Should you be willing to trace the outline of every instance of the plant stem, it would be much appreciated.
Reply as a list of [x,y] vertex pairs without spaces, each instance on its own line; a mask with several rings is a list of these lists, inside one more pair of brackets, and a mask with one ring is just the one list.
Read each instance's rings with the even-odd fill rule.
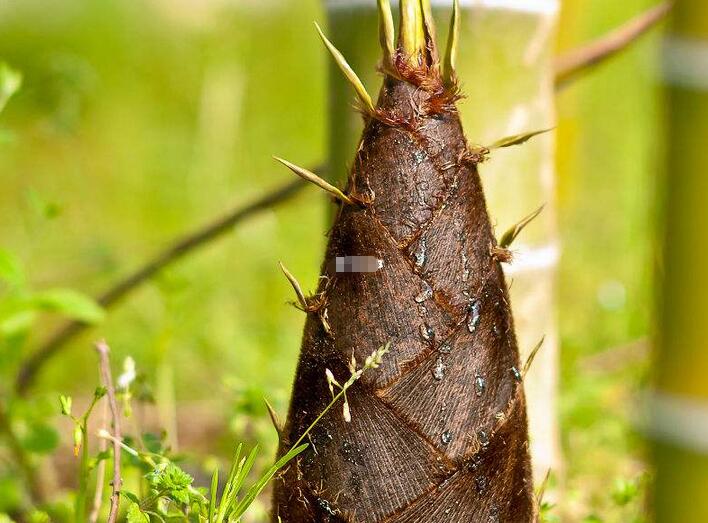
[[85,420],[81,427],[81,451],[79,473],[79,483],[75,501],[75,519],[76,523],[83,523],[86,519],[86,504],[89,474],[88,465],[89,459],[88,442],[88,438]]
[[[105,481],[105,472],[106,460],[100,460],[96,469],[96,484],[91,512],[88,519],[89,523],[97,523],[103,498],[103,492]],[[108,404],[104,401],[102,412],[102,426],[106,426],[108,421],[109,408]],[[99,453],[104,453],[107,449],[107,442],[104,438],[99,438]]]
[[103,341],[96,344],[96,349],[99,353],[101,374],[103,383],[105,387],[111,414],[114,434],[113,449],[113,477],[109,516],[107,522],[114,523],[117,519],[120,500],[120,491],[122,483],[121,474],[121,433],[120,414],[115,395],[109,357],[110,347]]

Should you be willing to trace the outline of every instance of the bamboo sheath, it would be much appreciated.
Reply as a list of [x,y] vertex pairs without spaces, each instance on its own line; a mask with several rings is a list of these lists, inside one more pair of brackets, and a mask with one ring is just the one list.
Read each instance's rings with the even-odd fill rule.
[[[523,360],[545,335],[545,340],[525,381],[529,418],[531,450],[536,481],[541,480],[550,469],[559,474],[562,466],[557,418],[558,344],[556,317],[555,278],[560,249],[556,226],[555,195],[554,138],[551,132],[519,147],[497,151],[480,169],[491,217],[498,236],[543,203],[544,211],[521,235],[511,247],[515,254],[513,263],[505,266],[510,289],[519,346]],[[552,52],[559,5],[556,1],[487,0],[480,2],[461,2],[462,12],[457,70],[464,99],[457,103],[468,140],[485,146],[502,137],[555,126]],[[329,36],[373,93],[382,80],[375,71],[380,55],[376,31],[376,2],[360,0],[328,0]],[[362,130],[361,118],[352,112],[352,90],[333,64],[329,82],[329,159],[331,181],[343,184]],[[433,2],[440,41],[445,40],[451,1]]]

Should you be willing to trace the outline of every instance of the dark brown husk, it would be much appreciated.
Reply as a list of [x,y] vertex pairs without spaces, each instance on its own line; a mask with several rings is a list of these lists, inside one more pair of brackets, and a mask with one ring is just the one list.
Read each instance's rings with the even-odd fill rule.
[[[527,439],[526,415],[518,352],[504,275],[493,250],[497,245],[488,216],[474,154],[467,145],[455,107],[456,89],[444,88],[436,69],[406,70],[398,59],[396,75],[386,74],[375,114],[368,115],[362,141],[349,177],[348,194],[362,205],[342,205],[331,231],[321,276],[319,310],[308,313],[289,414],[280,451],[281,456],[331,400],[324,369],[345,381],[350,373],[347,366],[353,352],[360,363],[380,345],[392,343],[380,369],[368,372],[347,392],[353,421],[346,423],[339,408],[330,410],[311,432],[310,447],[277,478],[274,493],[273,521],[294,522],[531,522],[535,513]],[[332,260],[338,256],[374,256],[384,261],[382,269],[374,273],[334,273]],[[329,328],[321,321],[325,308]]]

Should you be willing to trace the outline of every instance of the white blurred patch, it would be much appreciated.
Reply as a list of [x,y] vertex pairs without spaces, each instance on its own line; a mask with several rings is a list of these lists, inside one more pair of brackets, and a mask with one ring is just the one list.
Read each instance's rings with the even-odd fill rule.
[[665,39],[663,72],[665,80],[668,84],[700,90],[708,90],[708,43],[695,39],[681,38],[675,36]]
[[123,365],[123,373],[118,376],[117,380],[116,385],[118,389],[128,389],[130,385],[136,378],[136,367],[134,359],[129,356],[125,358]]
[[557,244],[553,244],[535,248],[529,248],[522,244],[513,246],[512,250],[513,254],[513,259],[512,263],[503,265],[504,272],[508,277],[516,274],[541,270],[546,270],[556,266],[560,256],[560,250]]
[[606,280],[597,288],[597,300],[601,307],[610,311],[620,310],[626,305],[626,289],[623,283],[617,280]]
[[646,423],[646,430],[651,437],[702,453],[708,453],[708,402],[655,391],[648,396],[645,407]]

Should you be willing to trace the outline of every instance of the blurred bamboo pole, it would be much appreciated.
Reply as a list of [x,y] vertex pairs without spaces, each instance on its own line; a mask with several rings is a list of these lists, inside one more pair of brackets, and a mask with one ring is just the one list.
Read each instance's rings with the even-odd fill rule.
[[666,39],[664,76],[668,103],[668,138],[665,213],[662,277],[658,307],[660,326],[656,341],[654,393],[650,405],[651,424],[656,477],[654,496],[655,522],[708,522],[708,348],[704,328],[708,321],[708,306],[704,297],[708,291],[708,245],[705,241],[708,224],[708,181],[705,170],[708,160],[708,7],[704,0],[685,0],[677,3],[672,28]]
[[[519,147],[493,153],[489,161],[480,167],[490,211],[499,235],[542,204],[547,204],[541,216],[525,230],[513,246],[515,261],[508,268],[518,341],[524,359],[544,335],[544,345],[525,381],[535,478],[540,482],[550,468],[559,473],[561,465],[557,409],[558,345],[554,283],[559,250],[555,219],[554,133],[547,133]],[[529,3],[520,0],[501,4],[494,2],[462,3],[461,35],[457,70],[465,100],[458,104],[467,135],[481,145],[487,145],[502,137],[555,126],[553,46],[559,4],[556,0]],[[381,78],[375,72],[379,55],[375,1],[329,0],[327,4],[329,19],[328,33],[372,93],[379,87]],[[361,118],[351,110],[352,90],[335,71],[330,74],[329,105],[330,126],[328,163],[332,181],[342,183],[355,152],[361,131]],[[434,2],[441,30],[438,39],[444,43],[451,2]]]

